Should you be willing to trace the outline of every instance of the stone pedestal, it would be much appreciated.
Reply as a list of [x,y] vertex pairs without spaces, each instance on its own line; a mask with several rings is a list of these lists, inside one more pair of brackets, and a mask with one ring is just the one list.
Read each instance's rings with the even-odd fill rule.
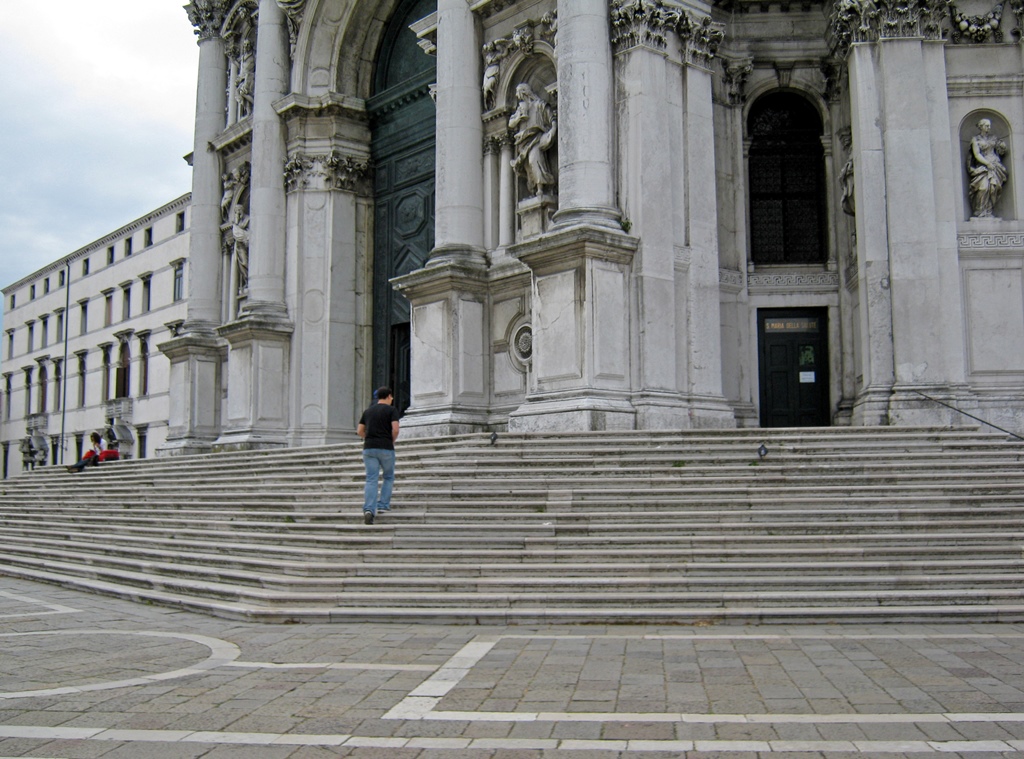
[[161,344],[157,347],[170,361],[168,434],[165,444],[156,450],[157,456],[188,455],[209,452],[220,432],[221,418],[221,373],[226,351],[225,343],[217,338],[186,335]]
[[522,240],[539,236],[550,229],[552,216],[557,208],[557,198],[550,195],[539,195],[523,200],[518,204],[517,211],[519,217]]
[[412,318],[411,351],[412,400],[402,421],[403,431],[412,436],[460,434],[482,430],[488,422],[488,326],[486,273],[483,266],[465,262],[472,257],[455,255],[450,259],[442,259],[412,273],[392,280],[397,290],[410,301]]
[[275,319],[262,319],[250,314],[247,318],[222,326],[217,332],[229,343],[228,382],[231,389],[222,426],[222,433],[213,446],[215,450],[233,450],[283,447],[287,445],[289,424],[287,401],[291,367],[290,346],[293,325]]
[[510,254],[528,266],[533,274],[533,374],[526,402],[509,416],[509,431],[633,429],[636,416],[629,397],[632,367],[631,315],[635,312],[630,283],[631,266],[639,241],[626,235],[591,227],[574,227],[546,235],[510,248]]

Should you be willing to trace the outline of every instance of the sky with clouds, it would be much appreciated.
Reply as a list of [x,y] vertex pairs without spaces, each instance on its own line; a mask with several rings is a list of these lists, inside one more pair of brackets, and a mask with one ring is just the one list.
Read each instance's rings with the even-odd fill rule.
[[197,39],[180,0],[104,0],[103,4],[78,0],[31,0],[4,4],[4,19],[0,26],[0,152],[0,287],[6,286],[191,190],[191,170],[182,157],[192,151],[198,54]]

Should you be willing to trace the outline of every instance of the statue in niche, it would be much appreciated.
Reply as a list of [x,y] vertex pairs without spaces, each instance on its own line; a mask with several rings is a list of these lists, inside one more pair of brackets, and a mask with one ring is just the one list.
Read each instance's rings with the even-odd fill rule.
[[231,225],[231,238],[233,242],[233,252],[238,274],[238,292],[246,290],[248,279],[248,261],[250,232],[249,227],[250,218],[240,202],[233,207]]
[[525,177],[530,196],[541,195],[556,182],[550,168],[547,153],[554,144],[557,133],[557,124],[552,107],[538,96],[529,84],[523,82],[516,87],[518,105],[508,122],[509,128],[514,130],[515,157],[511,164],[517,174]]
[[851,155],[841,171],[839,179],[842,187],[841,206],[842,210],[848,215],[855,216],[855,197],[854,199],[855,186],[854,165],[853,158]]
[[973,218],[994,218],[993,210],[998,201],[1005,183],[1008,178],[1008,172],[1002,161],[1002,157],[1007,153],[1007,147],[1005,142],[991,133],[991,121],[985,117],[977,122],[978,133],[971,139],[967,168],[969,179],[969,197]]
[[509,44],[506,40],[496,40],[483,46],[484,68],[482,88],[486,110],[494,108],[495,104],[497,83],[500,72],[500,65],[503,58],[507,55]]
[[221,202],[221,217],[224,222],[229,221],[231,206],[247,187],[249,182],[250,165],[247,161],[223,176],[223,192]]
[[255,88],[255,61],[254,46],[250,40],[243,41],[239,64],[239,73],[235,85],[235,92],[239,118],[244,118],[252,113],[254,88]]

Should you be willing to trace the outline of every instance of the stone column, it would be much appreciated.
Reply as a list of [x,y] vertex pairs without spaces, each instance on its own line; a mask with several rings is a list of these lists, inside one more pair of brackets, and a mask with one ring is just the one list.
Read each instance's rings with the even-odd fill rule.
[[613,149],[613,72],[608,0],[558,0],[557,76],[558,84],[559,211],[554,215],[557,224],[593,224],[619,229],[619,214],[615,204]]
[[226,414],[216,446],[223,449],[277,447],[287,445],[290,424],[289,401],[293,379],[291,369],[291,337],[293,330],[285,300],[286,240],[286,207],[285,186],[286,128],[274,105],[290,90],[290,67],[288,34],[284,12],[275,0],[260,0],[256,52],[256,64],[252,124],[252,142],[250,197],[250,238],[247,300],[237,319],[217,331],[231,345],[228,357],[228,393]]
[[475,19],[466,0],[438,0],[437,56],[435,247],[430,257],[482,259],[484,244],[483,215],[483,154],[482,95],[480,87],[480,44]]
[[513,152],[511,139],[506,133],[500,141],[499,166],[499,203],[498,246],[505,249],[515,241],[515,199],[514,188],[515,178],[512,166]]
[[475,18],[466,0],[438,0],[437,43],[435,247],[425,268],[394,280],[395,287],[411,302],[411,363],[412,399],[402,424],[413,435],[462,433],[482,429],[487,422],[488,368],[484,358],[488,349],[486,261],[484,251],[484,172],[480,40]]
[[682,39],[683,77],[683,168],[679,175],[686,180],[685,200],[682,205],[685,209],[687,255],[679,263],[686,271],[685,281],[677,282],[677,304],[680,308],[678,335],[685,335],[685,344],[678,349],[685,357],[686,376],[681,385],[688,414],[687,427],[726,427],[735,425],[735,415],[723,395],[722,357],[721,298],[715,146],[718,139],[714,126],[712,83],[712,61],[724,34],[709,18],[686,15],[678,28]]
[[910,15],[897,3],[881,2],[877,14],[862,19],[851,10],[833,13],[832,28],[841,53],[849,56],[857,241],[861,381],[853,411],[854,424],[942,424],[961,423],[940,406],[917,396],[917,389],[948,402],[965,394],[963,323],[955,229],[951,144],[940,23],[946,7],[938,2],[915,4]]
[[166,444],[157,451],[158,455],[186,454],[207,451],[219,432],[220,369],[225,349],[214,331],[221,322],[222,294],[221,259],[221,157],[208,146],[224,127],[227,104],[227,60],[220,32],[230,5],[226,0],[197,0],[184,7],[199,36],[200,57],[199,62],[193,160],[193,183],[190,215],[187,310],[183,335],[157,347],[170,359],[169,429]]
[[284,12],[275,0],[260,0],[257,39],[256,75],[253,108],[253,123],[252,168],[250,198],[250,224],[251,232],[248,288],[249,296],[244,311],[283,317],[286,312],[284,301],[285,245],[285,189],[284,170],[286,153],[284,124],[273,105],[289,91],[289,43]]

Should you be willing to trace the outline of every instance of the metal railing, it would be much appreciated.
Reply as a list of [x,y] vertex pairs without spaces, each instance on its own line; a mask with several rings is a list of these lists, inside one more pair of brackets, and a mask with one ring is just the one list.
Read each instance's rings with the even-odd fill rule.
[[988,421],[956,407],[952,405],[932,397],[918,390],[911,391],[921,396],[930,401],[945,407],[995,429],[1019,440],[1024,440],[1021,435],[1005,429]]

